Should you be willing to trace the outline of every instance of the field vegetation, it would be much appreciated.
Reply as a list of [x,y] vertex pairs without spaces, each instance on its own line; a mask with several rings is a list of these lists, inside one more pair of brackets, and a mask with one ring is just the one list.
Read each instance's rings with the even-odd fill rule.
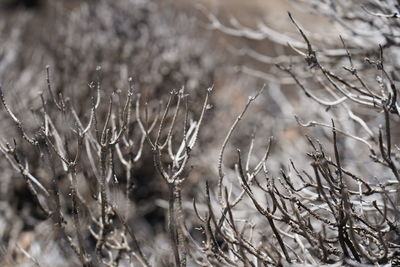
[[[0,266],[397,266],[400,262],[400,169],[399,86],[400,5],[393,0],[339,1],[300,0],[247,4],[204,1],[195,4],[184,1],[123,0],[119,1],[24,1],[11,0],[0,3],[0,98],[1,102],[0,177]],[[260,11],[268,8],[273,19],[265,19]]]

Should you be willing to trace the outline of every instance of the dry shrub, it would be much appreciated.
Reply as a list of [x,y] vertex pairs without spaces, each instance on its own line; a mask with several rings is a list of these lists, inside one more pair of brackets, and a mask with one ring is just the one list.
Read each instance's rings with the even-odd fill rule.
[[[318,10],[344,27],[337,42],[328,42],[321,36],[312,36],[289,14],[288,18],[298,36],[283,35],[262,24],[258,29],[245,28],[237,19],[227,26],[215,15],[203,9],[208,25],[225,34],[272,42],[288,54],[275,57],[265,56],[252,49],[240,49],[242,54],[275,68],[269,74],[243,65],[240,71],[266,79],[266,85],[246,100],[234,104],[242,107],[230,125],[219,124],[207,114],[218,115],[219,100],[212,103],[213,89],[200,90],[191,96],[184,88],[153,99],[145,93],[159,93],[162,88],[180,83],[190,84],[189,89],[201,87],[202,77],[210,77],[212,62],[205,59],[202,45],[194,46],[198,39],[178,34],[156,15],[157,6],[147,2],[136,2],[138,9],[130,13],[130,1],[113,4],[102,1],[94,5],[87,5],[68,16],[66,25],[54,24],[62,30],[55,38],[65,45],[66,50],[49,41],[48,46],[56,62],[54,87],[48,76],[48,88],[34,112],[38,122],[34,125],[24,121],[9,102],[7,94],[1,90],[1,99],[9,122],[14,123],[14,136],[1,144],[1,150],[11,167],[24,181],[33,207],[26,204],[27,199],[6,194],[4,220],[9,226],[15,217],[20,227],[9,227],[18,234],[2,232],[7,244],[5,256],[19,258],[24,257],[39,265],[52,263],[62,265],[69,261],[85,266],[168,265],[187,266],[279,266],[291,264],[306,265],[395,265],[400,253],[399,206],[399,156],[397,123],[399,119],[397,63],[398,7],[391,1],[368,1],[363,3],[343,1],[327,4],[315,1],[312,8],[305,3],[296,2],[302,10]],[[31,219],[36,247],[22,245],[28,238],[20,234]],[[162,188],[156,199],[138,199],[139,191],[154,186]],[[147,208],[156,205],[162,209],[156,221],[149,220]],[[138,83],[149,91],[137,90],[128,75],[133,69],[138,72]],[[213,134],[219,138],[210,144],[200,141],[203,131],[208,139]],[[124,53],[140,55],[126,66]],[[82,88],[78,82],[71,82],[71,77],[80,81],[95,80]],[[138,20],[129,25],[119,20],[132,16]],[[53,255],[63,254],[57,259],[39,257],[39,253]],[[191,166],[195,162],[204,169],[193,173]],[[181,36],[170,43],[165,36]],[[265,106],[273,115],[263,115]],[[200,184],[189,182],[194,175]],[[144,16],[140,7],[153,16]],[[98,64],[104,66],[102,70],[92,68]],[[153,39],[158,45],[148,48]],[[301,139],[304,130],[311,134]],[[271,132],[282,136],[269,138]],[[81,21],[91,22],[82,27]],[[122,89],[107,91],[109,87]],[[291,93],[296,86],[299,93]],[[6,175],[15,176],[7,169]]]

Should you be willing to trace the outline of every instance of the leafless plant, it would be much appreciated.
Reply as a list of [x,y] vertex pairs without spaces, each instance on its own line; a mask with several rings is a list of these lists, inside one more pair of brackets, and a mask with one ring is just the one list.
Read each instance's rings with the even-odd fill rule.
[[[16,130],[13,138],[1,142],[0,150],[12,169],[22,177],[45,221],[50,221],[55,240],[68,243],[74,259],[82,266],[170,266],[284,266],[290,264],[321,266],[330,264],[351,266],[372,265],[395,265],[400,255],[400,186],[398,134],[399,110],[397,84],[398,6],[391,0],[377,2],[372,0],[361,3],[344,1],[311,1],[315,8],[305,10],[317,11],[335,20],[343,28],[343,34],[330,44],[321,36],[310,33],[289,12],[288,19],[297,35],[284,35],[261,23],[257,29],[250,29],[233,17],[226,26],[219,17],[202,8],[210,27],[228,35],[260,41],[268,41],[287,50],[290,55],[266,56],[252,49],[232,49],[241,56],[246,55],[260,63],[275,66],[273,74],[245,66],[240,66],[241,71],[265,79],[266,85],[245,101],[229,128],[217,130],[226,134],[219,142],[212,167],[209,159],[206,172],[212,177],[196,185],[190,184],[191,161],[197,148],[203,153],[200,135],[207,130],[215,133],[206,118],[212,106],[211,88],[197,94],[203,97],[196,114],[191,106],[189,89],[172,90],[168,96],[153,100],[140,91],[130,78],[118,87],[126,90],[107,91],[102,80],[103,70],[99,67],[93,71],[96,80],[89,83],[85,91],[68,93],[53,86],[49,66],[46,79],[47,92],[40,95],[41,107],[34,111],[36,123],[29,123],[11,106],[6,92],[0,89],[0,97],[5,114]],[[165,197],[156,200],[165,215],[165,228],[156,237],[147,230],[132,194],[136,181],[135,170],[150,165],[154,167],[159,187],[165,186]],[[265,131],[263,118],[252,109],[267,93],[285,117],[291,116],[299,129],[309,133],[293,148],[280,136],[273,138]],[[262,129],[252,131],[250,139],[240,135],[241,142],[235,143],[235,134],[248,126],[247,122],[253,120]],[[282,91],[286,86],[299,88],[302,97],[299,105]],[[40,260],[16,242],[18,250],[37,266]],[[308,3],[296,0],[295,5],[304,10]],[[124,17],[123,4],[116,6]],[[70,40],[70,35],[59,35],[61,39]],[[77,102],[80,94],[90,96]],[[284,124],[283,119],[277,118],[274,123]],[[295,154],[295,159],[287,158],[289,153]],[[52,52],[64,54],[53,47]]]
[[[307,33],[289,12],[289,18],[302,38],[302,42],[274,31],[263,24],[256,30],[243,26],[237,19],[231,19],[231,25],[224,25],[217,17],[206,10],[202,10],[209,20],[211,27],[229,35],[257,40],[268,40],[279,45],[290,47],[297,55],[269,58],[251,50],[241,50],[254,59],[266,64],[274,64],[309,98],[325,107],[331,117],[347,115],[352,124],[344,123],[343,118],[331,119],[330,123],[311,121],[305,123],[296,115],[296,119],[301,128],[319,126],[331,131],[332,137],[323,142],[307,137],[313,152],[307,153],[311,160],[311,172],[299,167],[291,161],[291,172],[282,170],[279,176],[272,175],[264,157],[254,170],[243,166],[243,155],[238,151],[237,162],[231,175],[235,175],[245,193],[255,209],[269,223],[268,231],[260,220],[255,226],[245,221],[242,210],[251,207],[239,192],[225,189],[225,198],[221,192],[224,187],[221,182],[224,176],[220,162],[220,181],[217,192],[220,213],[216,213],[207,188],[208,209],[207,216],[202,218],[206,229],[206,234],[216,258],[230,265],[236,265],[238,260],[245,266],[264,264],[281,265],[285,262],[317,265],[341,262],[348,265],[363,264],[386,264],[397,259],[399,246],[399,173],[398,150],[393,149],[393,136],[398,130],[392,124],[398,121],[399,113],[394,60],[385,57],[385,51],[389,56],[396,51],[397,10],[391,1],[384,1],[378,4],[372,1],[359,5],[339,1],[335,3],[329,1],[330,5],[315,1],[316,8],[331,16],[351,32],[352,36],[346,36],[352,48],[347,45],[344,36],[340,37],[342,47],[325,49],[315,48]],[[354,140],[353,146],[366,146],[371,164],[382,167],[382,172],[372,174],[361,170],[359,174],[346,168],[349,158],[358,159],[350,155],[358,149],[343,146],[342,136]],[[249,73],[263,78],[270,83],[286,84],[285,79],[272,78],[269,74],[243,67]],[[362,41],[365,37],[364,32],[372,41],[383,35],[385,42],[375,48]],[[352,125],[356,132],[351,132],[336,125],[337,120],[343,126]],[[377,126],[373,121],[380,117],[383,126]],[[372,28],[365,31],[357,29],[367,24]],[[239,114],[232,130],[243,115]],[[339,66],[347,60],[347,64],[341,70]],[[305,59],[305,64],[300,61],[299,57]],[[238,201],[245,207],[239,208]],[[265,182],[258,179],[262,175]],[[370,76],[376,76],[376,82]],[[328,149],[327,142],[332,143]],[[255,238],[253,233],[259,231]],[[266,238],[269,233],[274,236]]]

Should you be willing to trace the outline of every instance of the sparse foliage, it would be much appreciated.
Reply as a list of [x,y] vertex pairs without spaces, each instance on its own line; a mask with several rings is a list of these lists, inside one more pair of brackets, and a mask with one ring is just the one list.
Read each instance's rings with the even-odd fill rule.
[[[292,264],[318,266],[331,264],[350,266],[372,265],[395,266],[400,258],[400,186],[398,134],[399,115],[397,63],[398,41],[398,5],[389,0],[377,2],[372,0],[361,3],[344,1],[311,1],[312,8],[302,1],[295,1],[298,8],[319,12],[337,22],[343,29],[336,42],[309,33],[289,12],[288,19],[297,35],[286,35],[275,31],[264,24],[253,30],[233,18],[227,26],[216,15],[201,7],[209,27],[231,36],[269,42],[286,50],[288,55],[266,56],[252,49],[235,50],[261,63],[274,66],[274,75],[244,65],[240,70],[264,79],[267,83],[245,102],[229,128],[213,128],[207,117],[213,106],[213,87],[206,90],[197,89],[195,96],[202,96],[204,101],[192,101],[191,89],[172,90],[168,96],[152,99],[144,96],[132,78],[127,78],[120,90],[106,91],[101,78],[106,73],[99,67],[94,71],[96,79],[88,84],[86,91],[69,93],[53,86],[50,70],[47,66],[46,93],[40,94],[41,105],[34,113],[37,120],[35,126],[25,121],[9,102],[7,94],[0,86],[0,97],[6,117],[15,127],[14,137],[0,142],[0,150],[12,169],[22,177],[46,225],[54,233],[51,239],[68,244],[67,257],[84,266],[278,266]],[[157,233],[147,228],[150,223],[142,218],[136,199],[137,169],[154,168],[159,187],[164,187],[165,197],[157,200],[163,211],[162,231]],[[296,145],[290,146],[280,136],[273,138],[264,131],[262,118],[258,117],[253,108],[267,92],[283,115],[290,118],[309,135],[297,136]],[[226,136],[218,142],[218,153],[204,165],[206,175],[199,185],[189,183],[197,154],[204,153],[201,135],[208,130],[213,134],[223,132]],[[240,134],[241,143],[235,144],[235,134],[252,119],[262,129],[253,131],[249,139]],[[298,89],[301,106],[297,107],[282,90],[286,86]],[[34,264],[41,266],[36,256],[18,245],[19,250]],[[86,95],[86,100],[77,99],[77,95]],[[290,160],[288,153],[296,157]]]

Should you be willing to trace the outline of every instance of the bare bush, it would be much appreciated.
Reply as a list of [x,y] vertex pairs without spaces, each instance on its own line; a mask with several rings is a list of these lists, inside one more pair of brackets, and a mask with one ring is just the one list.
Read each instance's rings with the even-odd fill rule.
[[[250,29],[233,19],[228,27],[212,14],[206,13],[212,27],[230,35],[257,40],[269,40],[280,45],[287,46],[296,54],[292,56],[267,57],[252,50],[241,50],[251,57],[263,63],[275,65],[288,76],[279,79],[273,78],[270,74],[243,67],[244,71],[258,76],[278,85],[295,83],[308,98],[326,108],[326,115],[332,119],[324,122],[313,120],[303,123],[299,115],[295,117],[301,127],[321,127],[327,129],[317,139],[307,137],[313,151],[307,153],[311,160],[311,169],[298,168],[292,161],[290,171],[282,170],[279,176],[271,174],[267,164],[261,162],[252,170],[239,151],[235,168],[231,175],[236,176],[242,189],[227,190],[221,185],[225,175],[221,171],[217,197],[219,204],[218,212],[213,210],[212,201],[209,197],[208,214],[203,220],[208,223],[209,246],[213,247],[213,238],[222,239],[223,243],[214,243],[220,258],[232,265],[238,259],[245,265],[254,264],[253,257],[257,257],[259,262],[281,266],[282,261],[316,265],[334,263],[354,265],[363,264],[387,264],[398,257],[399,188],[398,149],[393,147],[398,131],[396,125],[399,113],[395,72],[396,50],[397,11],[389,0],[378,4],[372,1],[364,4],[341,2],[327,4],[316,1],[314,5],[318,11],[336,20],[345,29],[338,45],[325,49],[314,45],[313,40],[321,41],[324,36],[311,37],[294,19],[289,12],[289,18],[300,35],[302,42],[274,31],[263,24],[257,30]],[[240,211],[252,207],[266,219],[252,225],[245,219],[248,213]],[[262,173],[266,182],[261,182],[256,178],[258,173]],[[250,199],[250,204],[243,200],[243,193]]]
[[[37,120],[35,127],[25,122],[14,110],[3,90],[0,96],[8,120],[14,124],[15,133],[12,139],[1,143],[1,151],[12,168],[23,178],[45,227],[52,230],[51,240],[57,240],[60,253],[64,253],[64,259],[85,266],[125,266],[129,265],[158,266],[219,266],[350,265],[396,265],[400,256],[399,204],[399,155],[397,123],[399,119],[397,63],[398,8],[392,0],[378,2],[312,2],[313,9],[301,1],[295,2],[301,10],[316,10],[337,22],[342,31],[336,42],[306,31],[289,12],[288,19],[297,35],[282,34],[261,23],[258,30],[245,26],[233,18],[228,26],[215,15],[202,8],[210,27],[228,35],[260,41],[267,40],[288,53],[272,57],[247,48],[235,50],[261,63],[275,67],[267,73],[248,66],[240,66],[240,71],[265,79],[266,85],[242,104],[242,109],[227,128],[212,127],[214,122],[205,115],[213,108],[211,89],[198,92],[205,99],[195,108],[191,107],[190,96],[185,89],[171,91],[165,102],[146,98],[122,69],[119,81],[97,79],[89,84],[87,91],[78,91],[79,86],[72,84],[70,93],[54,87],[48,71],[47,78],[47,93],[40,96],[41,104],[35,112]],[[129,27],[118,28],[118,18],[128,16],[125,4],[115,4],[116,13],[108,17],[98,16],[88,31],[82,30],[81,42],[75,42],[76,36],[68,28],[58,36],[74,53],[59,52],[56,46],[51,49],[65,65],[55,71],[66,79],[55,82],[63,86],[86,55],[80,52],[80,46],[91,44],[94,52],[82,68],[94,74],[78,76],[83,81],[90,76],[100,77],[104,70],[90,70],[92,62],[105,64],[105,69],[113,78],[120,58],[98,62],[97,55],[103,48],[102,44],[117,39],[122,42],[105,50],[111,56],[126,49],[131,52],[136,46],[127,46],[124,37],[109,36],[103,39],[91,32],[101,32],[103,27],[117,28],[116,33],[130,36]],[[136,169],[149,167],[156,171],[166,196],[157,200],[165,215],[162,231],[155,233],[150,222],[140,212],[144,210],[135,199]],[[254,110],[254,102],[262,100],[268,104],[273,103],[280,114],[273,122],[276,128],[264,123],[265,118]],[[270,139],[267,129],[286,127],[293,113],[292,121],[298,124],[294,146],[285,135]],[[189,162],[194,159],[209,158],[199,175],[210,176],[198,185],[189,182],[193,171]],[[224,133],[225,137],[218,141],[218,149],[205,150],[206,144],[197,138],[204,132],[208,135]],[[37,265],[42,265],[38,255],[19,246],[19,251]],[[251,122],[259,127],[247,138],[236,133],[251,128]],[[109,5],[101,1],[94,14],[102,14]],[[89,6],[78,14],[86,21],[91,13]],[[114,84],[127,89],[108,92],[103,89]],[[77,106],[73,101],[80,97],[86,99],[85,104]],[[50,251],[43,241],[39,242],[40,251]],[[157,76],[150,67],[142,69],[152,77]],[[301,130],[310,134],[299,141]],[[157,79],[149,82],[157,92]],[[212,151],[212,155],[193,155],[196,151],[200,154]],[[79,29],[72,18],[71,29]],[[160,28],[161,35],[172,31]],[[178,67],[171,75],[185,70]],[[297,86],[299,93],[289,94]],[[18,242],[9,237],[9,244]],[[68,250],[61,249],[66,242]],[[176,79],[182,83],[191,81]],[[193,89],[201,84],[193,83]]]

